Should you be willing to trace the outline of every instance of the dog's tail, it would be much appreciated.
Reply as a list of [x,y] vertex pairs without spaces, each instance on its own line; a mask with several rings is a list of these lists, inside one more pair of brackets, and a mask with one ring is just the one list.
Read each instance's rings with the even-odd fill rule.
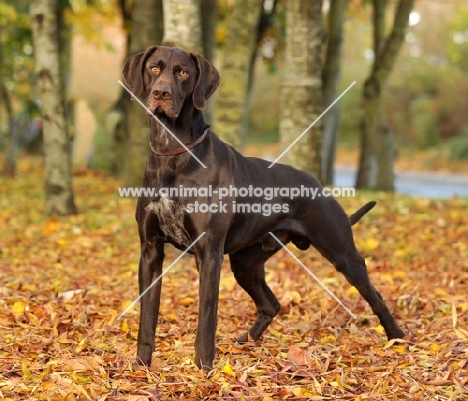
[[355,224],[360,221],[361,218],[366,214],[376,205],[376,201],[372,201],[367,203],[359,209],[356,212],[349,216],[349,219],[351,226]]

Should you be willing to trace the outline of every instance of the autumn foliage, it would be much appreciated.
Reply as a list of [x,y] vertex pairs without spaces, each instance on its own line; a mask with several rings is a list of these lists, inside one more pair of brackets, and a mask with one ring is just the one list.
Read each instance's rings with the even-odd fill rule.
[[[266,400],[466,400],[468,391],[468,200],[435,201],[366,193],[340,201],[350,213],[367,200],[378,198],[378,206],[355,227],[356,242],[366,259],[371,279],[386,300],[407,335],[403,341],[387,341],[381,327],[363,299],[317,252],[291,249],[359,318],[354,321],[284,250],[267,262],[267,280],[281,302],[282,310],[260,341],[241,346],[234,339],[254,321],[255,313],[252,301],[236,284],[227,261],[223,266],[221,285],[215,368],[210,372],[199,371],[192,361],[198,307],[198,275],[192,258],[184,256],[163,280],[163,297],[153,364],[150,369],[133,369],[139,310],[135,307],[121,319],[116,319],[137,295],[137,270],[139,243],[133,215],[135,200],[118,198],[117,188],[122,183],[107,176],[89,172],[77,173],[74,178],[75,196],[80,213],[68,218],[46,218],[43,214],[42,181],[39,161],[31,160],[21,166],[17,180],[0,179],[0,273],[0,398],[12,400]],[[168,246],[165,266],[179,254]]]

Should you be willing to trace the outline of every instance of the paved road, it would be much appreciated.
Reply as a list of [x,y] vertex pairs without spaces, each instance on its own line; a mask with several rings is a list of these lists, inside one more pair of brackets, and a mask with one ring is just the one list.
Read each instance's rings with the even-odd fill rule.
[[[417,196],[421,196],[429,198],[449,199],[455,196],[468,198],[468,176],[464,175],[446,173],[432,172],[405,172],[396,172],[396,188],[397,192],[408,195]],[[336,170],[335,185],[342,187],[350,187],[354,186],[356,174],[355,168],[344,166],[338,166]]]

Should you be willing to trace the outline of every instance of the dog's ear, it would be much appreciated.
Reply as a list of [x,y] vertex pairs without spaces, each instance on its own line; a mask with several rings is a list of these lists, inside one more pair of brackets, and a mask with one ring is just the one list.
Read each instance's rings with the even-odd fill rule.
[[143,89],[144,85],[144,68],[146,60],[157,50],[158,46],[151,46],[144,52],[139,53],[129,57],[125,61],[122,69],[122,73],[125,82],[128,87],[137,98],[141,93]]
[[198,74],[196,83],[193,92],[193,103],[196,109],[200,110],[204,110],[206,100],[209,99],[216,90],[220,82],[220,78],[218,70],[209,62],[198,53],[190,53],[196,65]]

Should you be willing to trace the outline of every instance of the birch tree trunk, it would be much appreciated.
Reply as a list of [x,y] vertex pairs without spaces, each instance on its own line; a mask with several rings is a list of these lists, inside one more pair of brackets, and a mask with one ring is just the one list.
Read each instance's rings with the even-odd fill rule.
[[228,29],[225,43],[221,71],[222,78],[215,105],[215,123],[217,134],[226,142],[234,147],[239,148],[242,142],[242,136],[244,117],[246,110],[250,65],[252,56],[255,51],[256,31],[264,0],[236,0],[228,22]]
[[[337,88],[340,80],[341,66],[341,53],[343,38],[343,27],[346,14],[347,0],[331,0],[328,18],[328,40],[322,78],[323,90],[324,108],[326,108],[338,97]],[[339,128],[340,110],[339,101],[323,116],[323,126],[322,163],[322,182],[326,184],[333,184],[337,134]]]
[[[286,149],[323,111],[322,91],[322,65],[321,58],[322,36],[322,0],[289,0],[286,4],[286,40],[284,77],[281,91],[280,132],[280,145],[282,150]],[[320,119],[307,133],[304,137],[287,152],[280,161],[320,177],[321,170],[322,123]]]
[[[389,37],[375,55],[372,71],[365,83],[363,94],[364,122],[363,131],[378,165],[376,188],[385,191],[394,191],[394,166],[395,144],[393,132],[384,125],[382,102],[382,93],[391,72],[404,39],[406,30],[408,25],[409,15],[413,7],[415,0],[400,0],[396,12],[392,31]],[[382,12],[382,1],[374,0],[374,10],[377,18]],[[379,35],[382,44],[383,28],[377,26],[374,30],[374,42]]]
[[67,129],[64,106],[63,92],[60,79],[57,22],[57,0],[32,0],[30,7],[36,66],[36,71],[39,90],[42,103],[42,109],[44,144],[45,196],[45,210],[47,214],[68,215],[76,212],[73,193],[72,182],[70,140]]
[[164,32],[163,43],[173,46],[181,47],[190,52],[198,52],[203,54],[202,35],[201,10],[200,0],[163,0],[164,20]]

